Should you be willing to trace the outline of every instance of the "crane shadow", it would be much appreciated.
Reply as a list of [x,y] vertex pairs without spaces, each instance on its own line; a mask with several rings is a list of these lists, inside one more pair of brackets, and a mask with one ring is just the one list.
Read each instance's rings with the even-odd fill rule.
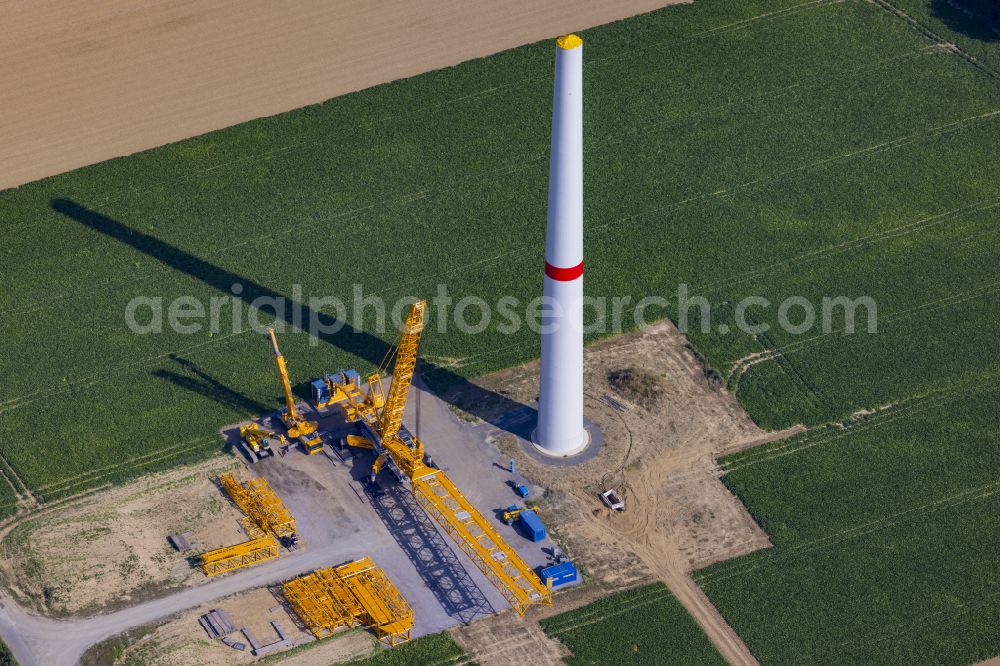
[[369,451],[355,451],[352,457],[351,477],[364,486],[366,497],[374,510],[400,548],[413,565],[424,584],[433,594],[447,615],[465,624],[482,615],[493,615],[496,611],[481,589],[473,579],[439,529],[406,486],[387,472],[379,476],[374,484],[369,481],[369,474],[374,457]]
[[[377,336],[355,329],[327,313],[296,301],[274,290],[191,254],[171,244],[119,222],[69,199],[57,198],[49,203],[53,210],[103,235],[125,244],[170,268],[194,278],[230,297],[238,298],[248,306],[256,308],[301,330],[304,321],[319,324],[312,333],[325,343],[346,351],[378,368],[390,345]],[[506,429],[504,415],[516,410],[535,409],[477,385],[447,368],[423,361],[424,376],[434,376],[432,386],[438,395],[460,409],[501,429]],[[268,303],[287,303],[291,307],[275,308]],[[239,294],[234,294],[234,284],[243,287]],[[524,434],[510,430],[514,435]]]
[[953,30],[971,38],[987,42],[993,42],[1000,41],[1000,0],[933,0],[931,7],[932,15],[940,20]]
[[237,391],[222,383],[198,367],[194,362],[171,353],[168,357],[179,366],[180,372],[166,369],[156,369],[150,374],[177,386],[208,398],[234,411],[247,415],[264,414],[274,409]]

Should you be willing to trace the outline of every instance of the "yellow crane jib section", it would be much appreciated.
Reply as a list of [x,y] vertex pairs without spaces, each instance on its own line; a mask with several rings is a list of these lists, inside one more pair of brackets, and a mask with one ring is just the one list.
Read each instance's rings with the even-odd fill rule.
[[305,626],[320,640],[341,629],[362,625],[372,627],[378,639],[391,646],[410,640],[414,615],[412,609],[382,570],[368,557],[333,568],[321,569],[283,584],[284,597]]
[[395,436],[402,424],[409,391],[413,379],[417,358],[417,350],[424,326],[425,301],[417,301],[412,307],[404,322],[404,326],[395,355],[395,363],[389,390],[379,416],[378,433],[384,439]]
[[248,481],[245,487],[247,494],[253,499],[254,505],[262,519],[259,523],[265,523],[274,535],[278,537],[293,537],[296,532],[296,522],[290,512],[264,478],[258,478]]
[[219,477],[220,484],[236,506],[251,519],[262,532],[270,532],[278,538],[294,537],[296,530],[296,522],[290,512],[264,478],[254,478],[242,485],[233,475],[227,473]]
[[266,534],[258,538],[232,546],[221,548],[201,554],[202,569],[206,576],[212,576],[228,572],[275,558],[279,556],[279,545],[276,539],[270,534]]
[[379,454],[372,472],[377,473],[388,460],[410,481],[414,495],[427,513],[432,516],[502,594],[518,614],[523,615],[531,604],[552,604],[552,591],[535,574],[513,548],[508,545],[490,523],[464,496],[444,472],[424,465],[424,444],[402,428],[403,416],[416,365],[418,345],[424,328],[425,301],[413,305],[404,323],[404,328],[397,346],[391,384],[382,409],[373,417],[375,409],[356,410],[371,438],[349,437],[348,444],[370,446]]
[[523,615],[529,606],[537,604],[552,605],[552,590],[537,577],[532,569],[492,526],[489,522],[464,496],[444,472],[421,465],[412,478],[413,494],[428,514],[432,516],[496,587],[519,615]]

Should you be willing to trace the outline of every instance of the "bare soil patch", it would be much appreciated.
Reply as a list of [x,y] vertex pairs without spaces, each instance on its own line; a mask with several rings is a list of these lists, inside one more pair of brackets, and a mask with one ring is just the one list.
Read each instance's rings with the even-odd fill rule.
[[[681,333],[667,321],[646,329],[588,346],[585,358],[586,416],[603,430],[604,445],[596,457],[571,467],[550,467],[525,454],[522,441],[498,428],[491,433],[500,449],[515,458],[524,475],[550,490],[541,503],[546,524],[569,555],[586,573],[594,592],[570,592],[584,598],[658,579],[666,583],[731,663],[757,663],[689,576],[691,570],[770,546],[768,538],[734,495],[721,484],[716,457],[799,432],[799,428],[772,434],[761,430],[747,416],[734,396],[706,373]],[[558,652],[537,626],[537,620],[550,614],[551,609],[531,609],[526,627],[517,628],[504,613],[455,631],[456,638],[481,664],[501,664],[534,650],[557,663]],[[490,376],[479,383],[512,400],[531,405],[537,396],[537,362]],[[627,511],[613,514],[598,498],[601,488],[617,487],[626,495]],[[656,386],[656,400],[641,399],[648,386]]]
[[[222,609],[229,612],[237,629],[247,626],[262,645],[279,639],[270,621],[278,621],[289,636],[295,640],[303,639],[308,635],[298,626],[280,601],[280,592],[276,593],[267,588],[259,588],[254,590],[195,608],[178,615],[158,625],[140,639],[128,644],[114,663],[139,663],[149,666],[199,666],[203,664],[216,664],[223,666],[253,663],[259,659],[251,654],[249,646],[243,652],[227,646],[219,640],[210,639],[198,622],[199,616],[213,609]],[[375,648],[375,640],[368,632],[354,631],[329,639],[282,659],[280,663],[292,666],[322,666],[352,659],[371,653]],[[246,643],[242,633],[234,633],[229,638]]]
[[155,0],[128,4],[117,0],[24,2],[0,1],[4,22],[0,30],[0,88],[5,94],[0,110],[0,188],[10,187],[86,165],[179,140],[263,116],[272,115],[393,80],[452,65],[520,45],[624,18],[678,2],[674,0],[623,0],[611,3],[600,0],[428,0],[418,3],[401,0],[373,3],[361,0],[274,2],[263,0]]
[[150,476],[26,518],[10,529],[3,541],[0,574],[19,602],[50,615],[71,615],[133,604],[143,599],[204,580],[204,576],[189,562],[189,556],[176,552],[166,540],[169,534],[192,530],[192,542],[205,550],[231,544],[247,539],[237,523],[241,516],[211,479],[228,470],[243,478],[247,472],[234,458],[218,456],[201,463]]

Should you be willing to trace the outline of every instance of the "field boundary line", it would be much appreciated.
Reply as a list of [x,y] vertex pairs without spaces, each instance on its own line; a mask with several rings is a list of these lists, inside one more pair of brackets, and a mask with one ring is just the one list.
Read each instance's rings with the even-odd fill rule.
[[11,487],[14,492],[18,504],[28,508],[40,504],[29,487],[17,473],[14,467],[7,458],[6,453],[0,452],[0,474]]
[[989,498],[1000,493],[1000,480],[991,483],[967,488],[947,496],[865,523],[841,530],[805,543],[786,547],[777,547],[767,559],[759,558],[755,561],[740,563],[725,571],[711,572],[697,578],[698,585],[705,586],[737,577],[742,577],[752,571],[804,555],[822,552],[847,541],[871,535],[933,512],[950,509],[972,502]]
[[[568,614],[575,614],[575,616],[565,619],[559,623],[553,622],[558,616],[549,619],[546,626],[543,630],[550,630],[557,634],[564,631],[561,625],[566,624],[567,630],[571,630],[578,625],[577,620],[590,618],[599,614],[600,609],[594,608],[597,604],[619,594],[629,595],[629,601],[641,602],[651,598],[655,600],[673,596],[665,585],[661,590],[658,583],[646,585],[617,591],[609,595],[600,598],[591,604],[582,606],[575,610],[567,611]],[[650,588],[640,593],[643,587]]]
[[629,599],[627,606],[601,613],[592,612],[587,614],[583,621],[559,628],[549,628],[555,637],[589,626],[601,621],[620,616],[634,609],[651,605],[659,601],[674,599],[673,595],[668,588],[655,595],[644,595],[640,600]]
[[212,436],[204,436],[180,442],[171,446],[158,448],[151,452],[141,456],[133,456],[124,461],[59,480],[36,488],[40,492],[46,491],[55,492],[60,492],[67,487],[71,487],[92,481],[95,478],[101,478],[123,467],[127,469],[136,463],[141,466],[165,457],[169,457],[194,448],[197,444],[213,440]]
[[[988,295],[1000,289],[1000,280],[985,283],[977,288],[960,292],[936,299],[881,317],[881,323],[901,321],[921,312],[946,309],[956,305]],[[822,333],[811,336],[802,340],[794,341],[781,348],[770,350],[753,359],[747,360],[740,370],[740,376],[744,374],[753,366],[774,360],[780,360],[789,354],[798,352],[829,340],[832,335],[846,332],[846,326],[826,333]],[[731,369],[731,373],[739,369],[734,365]]]
[[[162,455],[151,458],[144,459],[140,464],[132,465],[118,470],[110,471],[101,474],[90,478],[80,480],[63,486],[52,492],[61,493],[65,492],[71,488],[76,488],[106,478],[115,473],[121,473],[125,474],[134,472],[150,465],[165,461],[198,448],[197,443],[182,449],[175,449]],[[69,498],[76,497],[77,495],[89,493],[92,489],[86,488],[85,490],[73,495],[66,496]],[[108,481],[107,484],[112,486],[115,485],[114,481]],[[61,497],[56,500],[65,499]]]
[[1000,81],[1000,73],[962,49],[955,43],[950,42],[930,28],[886,0],[868,0],[911,26],[916,31],[931,41],[947,46],[950,50],[973,66],[996,80]]
[[[720,471],[725,475],[761,463],[835,441],[845,437],[875,429],[902,418],[920,414],[941,407],[957,400],[984,391],[1000,389],[1000,377],[972,386],[955,386],[937,393],[923,395],[899,404],[896,408],[884,410],[875,418],[859,420],[836,431],[812,429],[799,438],[795,438],[782,442],[777,446],[760,451],[760,455],[750,456],[750,460],[738,460],[729,465],[720,465]],[[755,452],[752,448],[749,452]]]

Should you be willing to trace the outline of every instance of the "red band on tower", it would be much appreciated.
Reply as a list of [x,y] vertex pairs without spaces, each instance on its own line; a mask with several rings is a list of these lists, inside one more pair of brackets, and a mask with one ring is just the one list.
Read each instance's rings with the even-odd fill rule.
[[545,275],[554,280],[559,281],[571,281],[580,278],[583,274],[584,265],[583,262],[576,266],[567,268],[560,268],[552,265],[546,261],[545,264]]

